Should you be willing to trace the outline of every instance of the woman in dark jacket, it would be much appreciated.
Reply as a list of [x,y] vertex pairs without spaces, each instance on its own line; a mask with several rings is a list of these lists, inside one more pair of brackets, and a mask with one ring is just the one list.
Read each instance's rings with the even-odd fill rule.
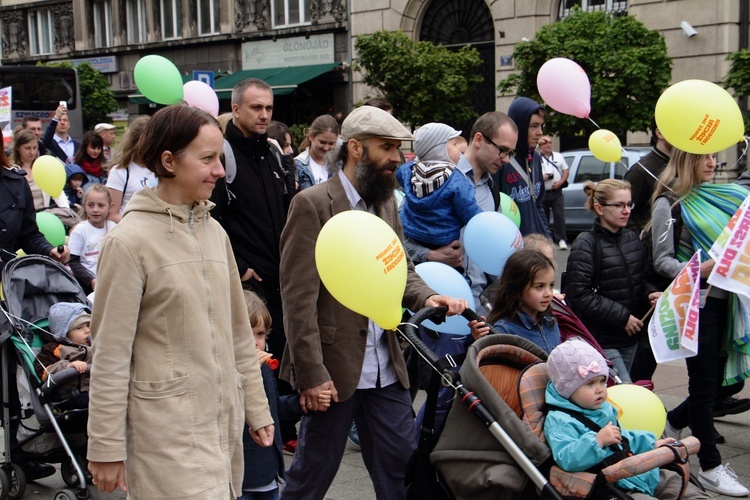
[[662,293],[646,280],[649,274],[642,244],[637,234],[625,228],[633,206],[629,182],[613,179],[605,179],[596,185],[591,182],[586,183],[584,190],[588,197],[585,208],[597,214],[593,229],[580,234],[573,243],[567,263],[567,285],[565,291],[567,303],[595,337],[612,363],[620,378],[625,382],[631,382],[629,371],[632,365],[639,337],[644,329],[643,316]]

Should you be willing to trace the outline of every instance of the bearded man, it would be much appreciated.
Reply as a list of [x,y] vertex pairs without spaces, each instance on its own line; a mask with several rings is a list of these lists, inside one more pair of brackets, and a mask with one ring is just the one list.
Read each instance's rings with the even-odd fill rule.
[[[348,431],[353,419],[358,429],[362,453],[378,498],[399,499],[407,497],[404,478],[408,460],[415,447],[412,410],[406,365],[395,333],[385,331],[368,318],[348,309],[336,301],[322,283],[315,266],[315,244],[322,226],[336,214],[349,210],[363,210],[378,216],[391,226],[403,243],[403,233],[393,192],[396,185],[395,173],[400,161],[399,149],[402,140],[413,140],[412,134],[389,113],[371,106],[362,106],[351,113],[342,124],[343,141],[336,164],[343,166],[328,181],[302,191],[292,200],[286,225],[281,236],[280,282],[287,344],[282,361],[281,376],[300,392],[300,406],[305,415],[300,422],[298,445],[281,498],[322,499],[336,475],[345,449]],[[407,255],[408,275],[402,305],[414,311],[426,306],[447,306],[450,314],[460,314],[468,305],[466,301],[436,294],[418,277]],[[324,390],[331,390],[333,402],[328,406],[319,405],[318,395]]]

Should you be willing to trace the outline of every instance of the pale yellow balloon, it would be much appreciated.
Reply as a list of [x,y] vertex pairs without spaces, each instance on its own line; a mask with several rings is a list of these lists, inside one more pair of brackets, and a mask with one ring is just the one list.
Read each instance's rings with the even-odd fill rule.
[[641,386],[633,384],[619,384],[608,388],[608,399],[619,411],[618,420],[624,429],[650,431],[658,438],[662,435],[666,424],[666,411],[664,405],[656,394]]
[[32,176],[37,186],[43,191],[53,197],[60,197],[66,181],[66,174],[64,164],[57,158],[50,155],[42,155],[33,163]]
[[604,129],[593,131],[589,138],[589,148],[597,159],[606,162],[619,162],[622,154],[622,147],[619,138],[611,131]]
[[726,90],[711,82],[693,79],[675,83],[662,93],[655,107],[655,118],[659,131],[670,144],[678,149],[695,154],[709,154],[724,150],[743,140],[744,123],[741,111],[735,100]]
[[346,307],[371,319],[384,329],[391,330],[396,328],[401,321],[402,309],[401,304],[406,286],[407,272],[407,258],[400,240],[392,228],[380,218],[367,212],[351,210],[336,215],[323,226],[318,237],[315,250],[316,265],[321,281],[334,298]]

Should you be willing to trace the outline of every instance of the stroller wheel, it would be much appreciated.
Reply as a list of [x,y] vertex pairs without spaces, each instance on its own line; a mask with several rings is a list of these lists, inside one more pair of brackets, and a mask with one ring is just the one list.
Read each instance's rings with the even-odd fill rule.
[[7,475],[4,469],[0,469],[0,500],[4,500],[8,498],[9,493],[10,489],[10,483]]
[[15,500],[21,498],[25,492],[27,483],[25,474],[22,468],[16,464],[12,464],[10,469],[6,470],[6,475],[10,473],[8,477],[9,486],[8,493],[8,498]]
[[56,493],[54,497],[54,500],[76,500],[77,498],[76,494],[73,491],[65,489],[67,490],[61,490]]
[[[70,458],[66,458],[61,464],[61,476],[66,485],[72,487],[76,487],[80,485],[80,478]],[[75,456],[77,462],[80,468],[86,476],[86,482],[89,483],[91,478],[84,461],[78,456]]]

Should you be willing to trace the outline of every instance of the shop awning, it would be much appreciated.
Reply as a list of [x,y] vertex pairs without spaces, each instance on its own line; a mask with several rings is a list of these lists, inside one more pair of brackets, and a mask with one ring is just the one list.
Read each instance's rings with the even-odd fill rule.
[[[239,82],[248,78],[257,78],[266,82],[271,86],[274,95],[285,95],[293,93],[299,85],[315,78],[341,65],[341,61],[326,64],[271,68],[251,70],[240,70],[216,79],[214,86],[219,99],[230,99],[233,87]],[[132,94],[128,96],[131,103],[140,104],[147,104],[151,102],[141,94]],[[185,77],[188,81],[191,77]]]
[[258,78],[268,83],[272,88],[274,95],[284,95],[292,93],[299,85],[315,78],[341,65],[341,61],[326,64],[271,68],[251,70],[241,70],[219,78],[215,84],[215,89],[220,99],[230,98],[233,87],[239,82],[248,78]]

